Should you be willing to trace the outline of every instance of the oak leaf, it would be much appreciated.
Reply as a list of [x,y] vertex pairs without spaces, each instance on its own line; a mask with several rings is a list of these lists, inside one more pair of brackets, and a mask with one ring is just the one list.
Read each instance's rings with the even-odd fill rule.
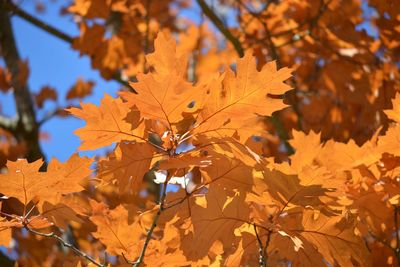
[[[141,121],[136,111],[130,109],[128,105],[124,104],[121,99],[113,99],[110,95],[105,95],[99,107],[92,104],[85,104],[81,103],[82,108],[71,108],[67,110],[73,115],[86,121],[86,126],[75,131],[75,133],[81,138],[82,142],[81,146],[78,148],[81,150],[91,150],[96,149],[110,145],[115,142],[125,141],[142,140],[140,129],[140,125]],[[136,114],[133,116],[129,116],[132,112]],[[127,117],[129,121],[125,120]]]
[[156,157],[155,153],[156,151],[154,147],[147,143],[120,143],[115,149],[113,153],[105,160],[101,160],[99,163],[99,169],[98,176],[105,182],[118,181],[118,184],[120,192],[130,191],[131,190],[136,194],[142,183],[143,178],[146,172],[150,170],[152,162]]
[[111,211],[106,205],[92,201],[91,204],[94,213],[90,216],[90,220],[96,225],[97,229],[92,235],[105,245],[108,252],[115,257],[124,254],[129,259],[134,260],[140,250],[142,242],[139,241],[143,235],[143,230],[139,223],[138,217],[137,216],[132,220],[128,219],[133,215],[137,215],[134,210],[129,211],[122,206],[118,206]]
[[93,160],[85,157],[81,158],[75,154],[65,163],[60,163],[58,160],[54,159],[49,163],[47,172],[39,172],[39,168],[43,165],[43,160],[38,160],[29,164],[26,160],[18,160],[15,162],[8,161],[7,166],[7,173],[0,175],[0,192],[7,196],[17,198],[26,207],[30,201],[34,200],[42,203],[45,201],[56,204],[62,195],[70,193],[82,191],[83,187],[79,184],[93,172],[89,168]]
[[272,98],[270,95],[282,95],[291,88],[283,82],[291,76],[291,70],[287,68],[277,69],[275,61],[264,65],[259,72],[256,66],[256,60],[248,51],[243,58],[238,59],[236,66],[236,74],[230,68],[224,72],[219,78],[211,82],[203,101],[199,104],[200,112],[197,121],[194,132],[199,133],[205,132],[210,133],[217,132],[221,137],[221,132],[220,128],[227,126],[231,128],[238,128],[243,125],[243,122],[258,115],[269,116],[275,111],[282,109],[286,106],[281,99]]
[[136,105],[144,116],[151,119],[159,120],[164,123],[167,123],[171,131],[173,129],[172,124],[177,122],[183,118],[182,112],[189,110],[188,105],[195,102],[196,98],[201,97],[201,88],[194,86],[183,78],[186,68],[186,56],[178,56],[176,50],[176,44],[171,36],[166,36],[162,33],[159,33],[155,41],[155,52],[146,56],[148,61],[155,70],[146,74],[137,74],[137,82],[129,84],[136,90],[138,94],[126,92],[121,93],[122,98],[128,101],[132,105]]

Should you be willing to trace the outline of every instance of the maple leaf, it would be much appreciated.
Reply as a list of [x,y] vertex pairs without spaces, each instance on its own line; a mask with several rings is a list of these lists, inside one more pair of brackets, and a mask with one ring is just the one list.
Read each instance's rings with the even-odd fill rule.
[[352,139],[346,144],[330,140],[323,145],[320,142],[320,135],[313,132],[306,134],[302,132],[293,131],[293,138],[290,142],[296,150],[295,154],[291,156],[291,167],[297,172],[301,172],[303,167],[312,165],[319,166],[323,166],[334,174],[352,169],[352,168],[363,165],[368,166],[376,162],[380,159],[381,155],[375,143],[370,141],[364,143],[360,148]]
[[[45,217],[48,221],[52,222],[55,225],[60,228],[67,229],[69,224],[72,222],[82,223],[84,221],[79,217],[77,215],[77,211],[80,211],[77,209],[69,206],[63,203],[59,203],[54,205],[46,201],[46,202],[43,203],[41,215]],[[65,200],[64,198],[61,200]]]
[[101,102],[100,108],[92,104],[81,104],[82,108],[73,108],[67,109],[71,114],[86,121],[86,126],[75,131],[75,133],[81,138],[82,142],[81,146],[78,148],[81,150],[91,150],[96,149],[110,145],[115,142],[125,141],[142,140],[140,126],[141,121],[138,112],[130,109],[128,105],[124,104],[121,99],[113,99],[110,95],[105,95]]

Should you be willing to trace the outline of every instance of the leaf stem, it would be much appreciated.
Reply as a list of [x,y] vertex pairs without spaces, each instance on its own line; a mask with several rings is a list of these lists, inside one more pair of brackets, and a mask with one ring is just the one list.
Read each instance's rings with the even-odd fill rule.
[[256,224],[253,224],[253,227],[255,232],[259,247],[259,266],[262,267],[266,267],[265,252],[262,242],[259,235],[257,231],[257,227]]

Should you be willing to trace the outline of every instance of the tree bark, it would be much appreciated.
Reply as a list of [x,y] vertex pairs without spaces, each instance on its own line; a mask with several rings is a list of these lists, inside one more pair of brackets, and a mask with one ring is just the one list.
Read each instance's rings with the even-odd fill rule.
[[0,1],[0,52],[12,76],[12,80],[13,94],[17,111],[18,118],[14,135],[19,142],[24,142],[27,148],[27,153],[26,157],[30,162],[44,157],[43,153],[40,147],[39,140],[39,125],[36,119],[34,104],[28,85],[22,81],[19,77],[21,70],[21,59],[17,49],[9,13],[7,11],[8,1]]

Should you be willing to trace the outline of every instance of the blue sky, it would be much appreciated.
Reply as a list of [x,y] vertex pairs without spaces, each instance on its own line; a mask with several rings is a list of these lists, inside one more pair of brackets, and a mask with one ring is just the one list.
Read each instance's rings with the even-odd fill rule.
[[[90,79],[96,82],[92,96],[85,98],[83,102],[88,102],[99,104],[101,99],[105,93],[115,96],[119,86],[116,82],[106,81],[100,77],[98,71],[91,69],[90,62],[88,57],[80,57],[78,52],[71,49],[69,44],[47,33],[33,25],[15,16],[12,20],[16,42],[22,59],[28,59],[30,68],[29,85],[33,92],[38,92],[42,86],[49,85],[57,89],[59,96],[61,105],[67,104],[62,101],[69,88],[74,84],[78,77],[82,77],[85,79]],[[43,125],[42,130],[50,135],[50,139],[42,142],[42,148],[47,158],[56,157],[63,161],[67,159],[70,155],[74,153],[79,145],[79,138],[73,134],[74,130],[84,125],[83,121],[73,118],[53,118]],[[45,14],[38,14],[34,12],[34,1],[22,1],[21,8],[72,36],[78,36],[78,31],[77,26],[72,20],[71,16],[60,16],[60,8],[67,1],[59,1],[46,5],[47,8]],[[8,115],[15,115],[15,109],[14,101],[11,93],[0,95],[0,101],[3,112]],[[48,103],[45,106],[45,111],[50,111],[55,106]],[[43,115],[43,112],[37,115]]]

